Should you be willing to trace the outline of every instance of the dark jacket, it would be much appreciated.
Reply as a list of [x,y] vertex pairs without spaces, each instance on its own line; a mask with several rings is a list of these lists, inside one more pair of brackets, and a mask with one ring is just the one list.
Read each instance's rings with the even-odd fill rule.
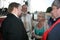
[[2,28],[3,40],[28,40],[28,35],[27,37],[26,31],[22,22],[21,19],[19,19],[14,15],[10,13],[11,14],[8,14],[6,19],[4,20],[2,24]]
[[[54,28],[49,32],[47,40],[60,40],[60,23],[59,23],[57,24],[56,24]],[[57,20],[60,19],[59,17]],[[56,22],[56,21],[55,20],[55,22]]]
[[51,26],[53,26],[51,25],[55,22],[51,16],[48,21],[49,28]]

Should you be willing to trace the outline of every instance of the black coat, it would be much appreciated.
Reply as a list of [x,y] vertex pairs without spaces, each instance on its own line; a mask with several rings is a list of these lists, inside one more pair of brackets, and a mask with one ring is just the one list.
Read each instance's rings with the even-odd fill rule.
[[[47,40],[60,40],[60,22],[56,24],[54,28],[50,31],[48,35]],[[60,21],[59,19],[60,19],[60,18],[58,18],[57,19],[54,24],[58,21],[57,20]]]
[[19,19],[14,15],[10,13],[11,14],[8,14],[6,19],[4,20],[2,24],[2,28],[3,40],[28,40],[28,37],[26,31],[22,22],[21,19]]

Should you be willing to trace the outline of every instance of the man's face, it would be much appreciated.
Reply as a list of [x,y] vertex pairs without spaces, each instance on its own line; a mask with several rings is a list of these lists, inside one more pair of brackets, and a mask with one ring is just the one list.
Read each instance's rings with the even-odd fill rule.
[[38,19],[37,20],[42,22],[43,21],[46,19],[44,18],[43,14],[39,14],[38,17]]
[[21,12],[22,8],[20,5],[17,9],[18,15],[19,17],[21,15],[22,11]]
[[59,7],[57,13],[60,18],[60,9]]
[[22,12],[27,12],[27,6],[25,5],[23,6],[22,7]]
[[52,6],[52,11],[51,12],[53,17],[56,18],[58,16],[57,11],[58,10],[56,6]]

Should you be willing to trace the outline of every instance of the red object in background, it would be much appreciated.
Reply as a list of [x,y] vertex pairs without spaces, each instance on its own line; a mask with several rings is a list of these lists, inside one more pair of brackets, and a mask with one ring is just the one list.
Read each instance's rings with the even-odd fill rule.
[[1,26],[1,25],[3,21],[7,16],[0,16],[0,28]]
[[[1,29],[1,25],[2,23],[5,18],[0,18],[0,27]],[[1,31],[0,33],[0,40],[3,40],[2,37]]]
[[1,26],[1,25],[3,21],[5,18],[0,18],[0,28]]
[[[1,29],[1,25],[3,21],[5,18],[0,18],[0,27]],[[2,40],[2,35],[0,31],[0,40]]]
[[[1,29],[1,25],[4,20],[6,17],[7,16],[1,16],[0,19],[0,27]],[[3,40],[1,30],[0,32],[0,40]]]

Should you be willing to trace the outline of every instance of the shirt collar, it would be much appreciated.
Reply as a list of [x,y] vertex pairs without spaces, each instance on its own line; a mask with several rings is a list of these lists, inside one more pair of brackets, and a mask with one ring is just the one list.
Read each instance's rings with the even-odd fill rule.
[[60,20],[60,17],[56,18],[56,22],[59,18]]
[[19,18],[14,12],[13,15],[14,15],[18,18]]

